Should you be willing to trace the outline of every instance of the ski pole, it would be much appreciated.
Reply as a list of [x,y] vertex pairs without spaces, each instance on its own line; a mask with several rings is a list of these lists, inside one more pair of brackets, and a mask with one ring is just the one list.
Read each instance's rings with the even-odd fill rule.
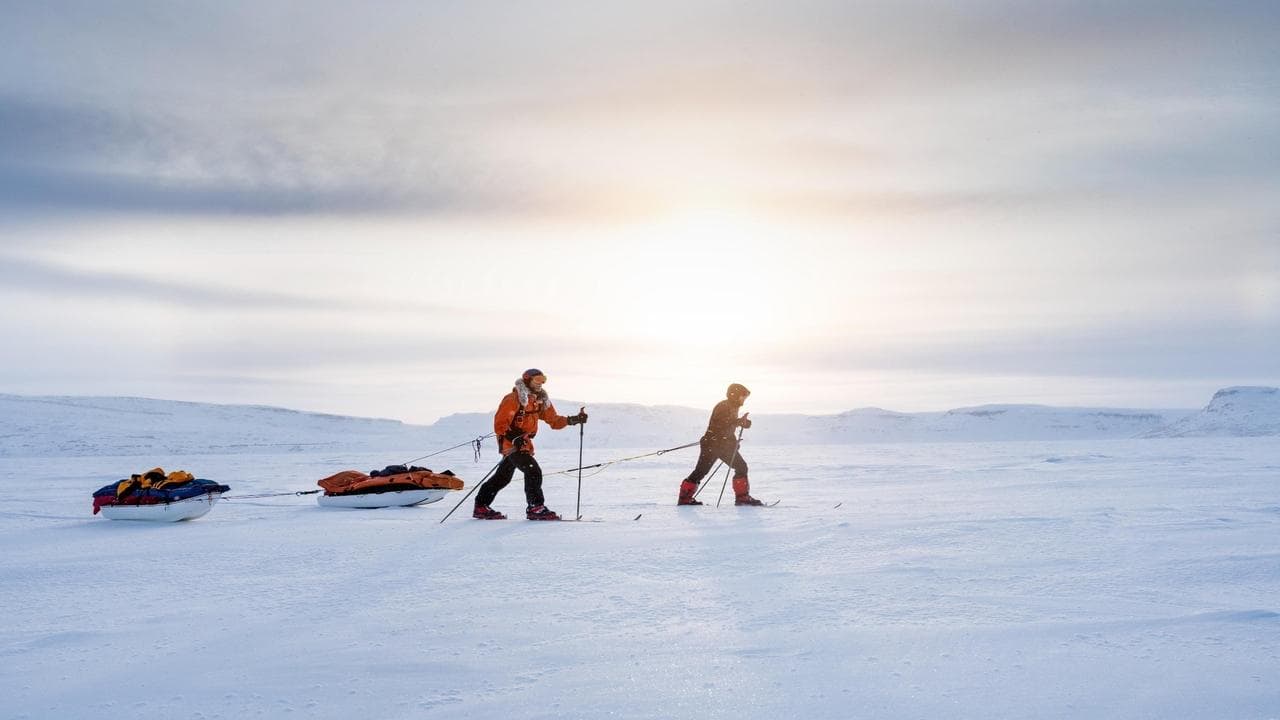
[[[713,478],[718,471],[719,466],[723,464],[723,460],[718,459],[710,472],[706,476]],[[704,482],[699,485],[693,496],[696,499],[701,492],[709,483]]]
[[[581,519],[580,506],[582,479],[583,449],[585,422],[579,424],[580,432],[579,462],[578,473],[577,501],[575,508],[575,519]],[[585,411],[585,407],[580,407],[579,417]]]
[[735,464],[743,433],[745,429],[740,427],[734,452],[728,465],[720,493],[716,506],[719,507],[726,486],[728,481],[729,475],[733,470],[733,465]]
[[507,458],[505,456],[503,460],[493,466],[466,494],[440,521],[441,524],[451,516],[472,494],[486,481]]

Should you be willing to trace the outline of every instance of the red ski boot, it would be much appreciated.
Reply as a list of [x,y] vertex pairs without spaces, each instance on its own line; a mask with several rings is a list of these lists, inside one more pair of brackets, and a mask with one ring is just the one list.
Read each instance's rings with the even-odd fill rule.
[[526,516],[528,520],[550,521],[561,520],[559,515],[545,507],[545,505],[541,504],[529,507],[526,512]]
[[735,494],[735,505],[740,506],[761,506],[764,504],[760,500],[756,499],[749,494],[749,482],[747,476],[738,476],[733,479],[733,486]]
[[473,512],[473,518],[485,520],[499,520],[508,519],[505,515],[487,506],[481,505],[475,505]]
[[693,506],[702,505],[703,503],[695,499],[694,494],[697,490],[698,486],[697,484],[688,480],[681,482],[677,505],[682,506],[688,505]]

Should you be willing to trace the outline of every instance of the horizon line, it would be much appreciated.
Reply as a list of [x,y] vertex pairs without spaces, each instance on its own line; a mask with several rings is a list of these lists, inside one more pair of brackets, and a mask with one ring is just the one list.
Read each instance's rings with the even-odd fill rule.
[[[471,414],[487,414],[488,410],[459,410],[440,416],[430,423],[412,423],[397,418],[353,415],[264,404],[236,402],[229,403],[129,395],[31,395],[0,391],[0,398],[15,398],[34,401],[64,399],[93,400],[137,400],[223,407],[235,407],[279,410],[309,415],[377,421],[396,422],[404,425],[430,427],[449,417]],[[779,416],[832,417],[862,411],[875,411],[906,415],[944,414],[951,412],[992,407],[1156,411],[1193,411],[1203,409],[1203,405],[1195,407],[1128,407],[1087,405],[1053,405],[1041,403],[1013,403],[992,402],[976,405],[968,405],[934,410],[902,411],[876,406],[862,406],[831,413],[781,412],[762,412],[757,415]],[[631,402],[602,401],[593,403],[584,403],[579,400],[565,400],[571,404],[629,406],[647,408],[672,408],[703,412],[709,412],[707,408],[670,404],[647,404]],[[1240,388],[1256,388],[1276,391],[1280,389],[1268,386],[1225,386],[1215,391],[1214,395],[1224,390]]]

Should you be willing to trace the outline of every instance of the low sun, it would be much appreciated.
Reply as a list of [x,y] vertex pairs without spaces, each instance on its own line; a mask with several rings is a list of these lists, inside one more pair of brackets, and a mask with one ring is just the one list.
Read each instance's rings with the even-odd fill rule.
[[[782,252],[775,229],[746,213],[720,209],[701,209],[675,214],[628,228],[619,240],[631,257],[625,272],[610,284],[611,295],[620,300],[611,306],[610,326],[622,337],[660,352],[733,354],[745,346],[776,342],[784,329],[789,302],[777,283],[774,265]],[[644,247],[639,264],[635,247]]]

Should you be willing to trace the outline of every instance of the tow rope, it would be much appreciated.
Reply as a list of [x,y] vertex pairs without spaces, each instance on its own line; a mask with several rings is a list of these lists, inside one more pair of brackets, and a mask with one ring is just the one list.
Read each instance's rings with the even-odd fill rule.
[[403,465],[408,466],[416,462],[459,448],[469,445],[473,446],[475,462],[479,462],[482,450],[484,440],[494,436],[496,434],[492,432],[441,450],[404,462]]
[[[580,466],[546,474],[545,476],[567,474],[583,470],[597,470],[585,477],[594,477],[612,465],[665,454],[699,445],[700,441],[638,455],[620,458],[593,464]],[[485,439],[493,437],[495,433],[489,433],[448,448],[419,457],[404,463],[406,465],[469,445],[473,446],[476,460],[479,460],[482,444]],[[317,494],[324,490],[316,490],[254,494],[250,495],[223,495],[221,499],[229,501],[290,496],[301,496]]]
[[224,500],[239,500],[271,497],[294,496],[300,496],[316,494],[323,490],[311,490],[309,491],[302,491],[258,494],[250,495],[238,495],[230,496],[224,495],[220,497]]
[[599,469],[586,477],[593,477],[602,472],[610,466],[616,464],[658,455],[695,446],[700,444],[700,440],[694,442],[679,446],[639,455],[621,458],[594,464],[571,468],[566,470],[559,471],[546,474],[545,476],[564,474],[575,472],[580,470]]
[[[403,463],[408,466],[415,462],[459,448],[469,445],[473,447],[476,461],[479,462],[483,440],[493,436],[493,432],[478,437]],[[289,496],[301,496],[317,494],[323,492],[322,488],[317,490],[270,493],[263,493],[247,495],[223,495],[221,499],[230,501]]]

